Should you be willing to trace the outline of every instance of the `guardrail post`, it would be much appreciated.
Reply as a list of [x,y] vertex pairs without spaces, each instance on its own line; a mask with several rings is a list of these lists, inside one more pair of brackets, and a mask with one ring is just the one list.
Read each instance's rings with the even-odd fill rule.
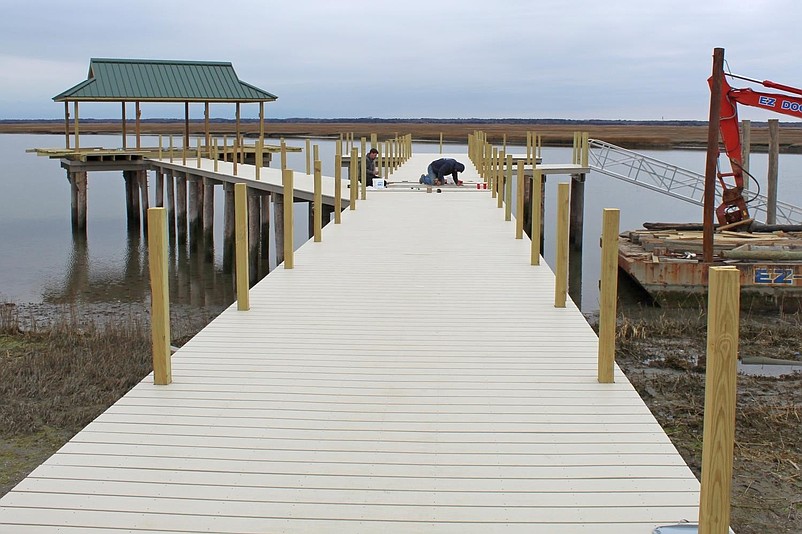
[[149,270],[151,285],[151,329],[154,378],[154,385],[166,385],[172,383],[171,366],[170,323],[169,298],[167,235],[167,215],[166,208],[149,208],[147,213],[148,227],[148,244]]
[[314,166],[314,242],[321,242],[322,238],[322,193],[321,162],[315,159]]
[[234,185],[235,195],[235,245],[236,253],[235,257],[237,301],[237,308],[240,312],[249,310],[249,284],[248,229],[247,186],[243,183],[238,183]]
[[582,146],[581,155],[581,159],[580,163],[582,167],[587,167],[589,162],[589,136],[588,132],[583,132],[581,136]]
[[349,172],[350,194],[349,210],[355,210],[356,208],[358,192],[358,186],[359,182],[357,178],[358,170],[357,164],[358,160],[358,150],[355,148],[351,148],[351,154]]
[[562,308],[566,306],[568,261],[569,253],[568,242],[568,231],[570,210],[569,207],[569,183],[558,183],[558,190],[557,222],[556,245],[555,293],[554,307]]
[[340,153],[335,154],[334,189],[334,224],[341,224],[342,196],[341,186],[342,162],[342,157]]
[[542,198],[541,194],[543,182],[543,175],[541,171],[533,170],[533,179],[531,187],[532,196],[531,201],[531,226],[530,230],[531,240],[531,265],[539,265],[541,253],[541,235],[542,229],[541,225],[542,211]]
[[294,191],[294,181],[293,172],[290,168],[282,171],[284,214],[283,212],[284,222],[284,269],[294,269],[294,235],[293,228],[294,220],[293,213]]
[[604,209],[601,247],[600,309],[599,328],[598,363],[598,382],[603,383],[614,383],[615,341],[616,333],[618,254],[618,240],[620,211],[616,209]]
[[365,136],[360,138],[361,142],[360,163],[359,170],[360,168],[361,186],[360,188],[361,192],[361,200],[366,200],[366,189],[367,185],[366,166],[366,140]]
[[729,530],[736,406],[736,382],[739,327],[739,281],[740,273],[736,267],[709,267],[707,350],[701,487],[699,515],[699,534],[726,534]]
[[311,143],[310,139],[306,139],[305,142],[306,169],[306,174],[309,175],[311,174],[311,154],[310,143]]
[[516,222],[515,239],[523,239],[523,223],[524,201],[525,190],[524,185],[524,162],[519,160],[517,163],[517,176],[516,211]]
[[505,221],[511,221],[512,195],[512,172],[513,164],[512,155],[508,154],[506,159],[505,180]]
[[444,133],[440,132],[439,149],[439,153],[442,154],[443,152],[443,134]]

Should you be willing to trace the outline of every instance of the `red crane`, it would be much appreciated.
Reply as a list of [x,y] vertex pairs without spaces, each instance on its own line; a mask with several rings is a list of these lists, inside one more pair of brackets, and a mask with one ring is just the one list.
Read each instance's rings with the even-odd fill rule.
[[[715,210],[719,224],[727,224],[744,220],[749,217],[747,206],[742,194],[744,187],[742,148],[737,110],[737,104],[756,107],[802,119],[802,96],[796,96],[759,92],[746,88],[732,88],[724,77],[722,81],[722,95],[720,105],[720,116],[719,129],[730,164],[731,172],[725,173],[719,172],[717,176],[722,188],[722,202]],[[729,77],[744,80],[770,88],[776,89],[797,95],[802,95],[802,89],[784,85],[767,80],[762,81],[728,73],[724,74]],[[724,180],[728,177],[732,177],[734,184],[729,184]],[[712,76],[708,81],[712,88]]]

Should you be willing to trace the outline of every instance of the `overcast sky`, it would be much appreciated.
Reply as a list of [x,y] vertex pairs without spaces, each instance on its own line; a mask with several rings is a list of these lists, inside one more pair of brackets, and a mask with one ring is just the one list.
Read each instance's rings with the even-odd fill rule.
[[[713,48],[723,47],[731,72],[802,87],[802,3],[797,0],[495,0],[276,0],[191,0],[110,0],[59,2],[36,0],[4,0],[0,28],[0,118],[63,118],[63,105],[51,101],[53,96],[86,79],[90,57],[231,61],[240,79],[279,96],[279,100],[266,106],[268,117],[493,118],[631,119],[636,120],[708,119],[709,94],[706,81],[711,72]],[[119,118],[119,105],[107,104],[92,108],[81,106],[81,117]],[[143,119],[182,115],[181,107],[142,105]],[[778,119],[765,111],[744,109],[740,117],[755,120]],[[212,115],[232,117],[232,111],[212,107]],[[245,105],[243,115],[256,116],[259,107]]]

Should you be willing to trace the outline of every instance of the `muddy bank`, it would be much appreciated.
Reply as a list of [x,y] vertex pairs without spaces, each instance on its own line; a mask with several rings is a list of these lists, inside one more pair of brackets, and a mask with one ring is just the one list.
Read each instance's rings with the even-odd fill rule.
[[[731,526],[737,534],[802,533],[802,393],[802,373],[776,377],[738,375],[737,387],[736,435],[731,517]],[[617,361],[697,477],[701,476],[706,336],[706,317],[700,311],[635,308],[624,311],[617,329]],[[768,359],[802,363],[802,320],[799,315],[745,314],[741,317],[739,356],[745,362],[764,362]],[[740,367],[752,372],[748,364]]]

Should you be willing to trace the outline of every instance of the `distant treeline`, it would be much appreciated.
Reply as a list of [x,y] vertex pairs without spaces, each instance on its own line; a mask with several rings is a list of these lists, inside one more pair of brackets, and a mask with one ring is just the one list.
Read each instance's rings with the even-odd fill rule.
[[[349,118],[332,118],[328,119],[299,117],[297,118],[268,118],[268,122],[276,124],[292,124],[317,123],[321,124],[340,123],[391,124],[395,123],[416,124],[484,124],[539,125],[595,125],[602,126],[621,125],[644,126],[706,126],[708,121],[686,120],[613,120],[591,119],[555,119],[551,118],[531,119],[500,118],[494,119],[468,118],[453,119],[433,118],[377,118],[371,117]],[[65,119],[0,119],[0,124],[30,124],[63,123]],[[81,118],[81,124],[110,124],[121,123],[120,119],[105,119]],[[185,119],[169,118],[140,119],[142,123],[183,123]],[[210,123],[223,124],[235,124],[235,119],[215,118],[209,118]],[[802,122],[782,122],[783,128],[802,128]],[[258,118],[244,118],[239,121],[245,123],[258,123]],[[752,121],[752,125],[757,127],[768,126],[768,122]],[[202,123],[205,119],[190,119],[190,123]],[[133,122],[132,118],[126,122]]]

